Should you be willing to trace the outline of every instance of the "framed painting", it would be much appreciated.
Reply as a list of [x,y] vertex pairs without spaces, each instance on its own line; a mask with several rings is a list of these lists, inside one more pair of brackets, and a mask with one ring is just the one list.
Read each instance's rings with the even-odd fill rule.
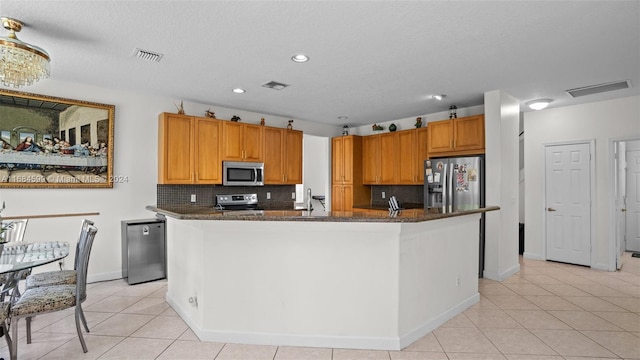
[[113,188],[114,111],[116,106],[77,100],[67,99],[0,89],[0,188]]

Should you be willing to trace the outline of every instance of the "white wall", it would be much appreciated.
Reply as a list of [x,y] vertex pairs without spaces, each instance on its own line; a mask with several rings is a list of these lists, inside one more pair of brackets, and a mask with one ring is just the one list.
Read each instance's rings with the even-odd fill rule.
[[[43,80],[35,85],[21,90],[25,92],[115,105],[114,167],[113,176],[127,176],[127,182],[114,184],[113,189],[14,189],[0,188],[0,201],[5,200],[7,207],[2,216],[13,216],[87,212],[100,212],[98,216],[91,217],[99,230],[95,241],[89,268],[89,281],[105,280],[121,277],[121,245],[120,220],[155,217],[154,213],[145,210],[145,206],[156,204],[157,166],[157,115],[162,112],[176,112],[175,104],[179,104],[181,100],[137,93],[48,80]],[[52,240],[67,240],[75,247],[82,217],[75,217],[31,219],[25,235],[25,241]],[[241,116],[243,122],[258,123],[263,116],[268,126],[286,127],[288,118],[250,112],[210,105],[185,102],[184,107],[187,115],[202,116],[207,109],[213,110],[218,118],[228,119],[233,115]],[[323,136],[335,136],[341,134],[341,127],[328,126],[295,119],[293,127],[306,133]],[[67,267],[72,266],[73,253],[66,261]],[[55,265],[38,268],[38,271],[51,270]]]
[[592,204],[595,208],[596,229],[592,242],[595,262],[591,267],[607,270],[615,270],[614,240],[611,236],[610,210],[612,189],[615,185],[613,181],[610,148],[610,140],[640,137],[640,96],[630,97],[532,112],[524,113],[525,149],[525,251],[524,256],[530,258],[545,259],[546,255],[542,253],[542,244],[545,240],[543,222],[545,204],[542,189],[544,178],[544,144],[595,139],[595,181],[596,193]]
[[[330,205],[330,188],[329,184],[330,162],[329,156],[330,154],[330,139],[327,137],[304,134],[303,139],[303,178],[305,203],[306,201],[306,189],[312,188],[312,196],[319,195],[325,195],[325,206]],[[312,205],[315,211],[324,211],[323,207],[317,200],[313,200]]]

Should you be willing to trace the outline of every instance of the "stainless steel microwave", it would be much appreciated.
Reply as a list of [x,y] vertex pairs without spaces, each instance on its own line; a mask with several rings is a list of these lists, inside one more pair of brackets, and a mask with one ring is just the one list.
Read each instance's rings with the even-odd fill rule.
[[223,185],[230,186],[263,186],[264,182],[263,178],[264,174],[264,163],[250,162],[237,162],[223,161]]

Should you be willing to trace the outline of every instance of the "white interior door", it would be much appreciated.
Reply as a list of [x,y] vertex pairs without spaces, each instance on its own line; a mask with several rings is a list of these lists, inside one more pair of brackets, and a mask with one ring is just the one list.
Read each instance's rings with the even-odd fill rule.
[[626,250],[631,251],[640,251],[640,150],[631,150],[626,152],[627,167],[626,186],[627,191],[626,198]]
[[558,145],[546,146],[545,168],[546,226],[546,259],[581,265],[591,266],[591,233],[590,229],[591,205],[591,187],[590,146],[587,142],[578,144]]

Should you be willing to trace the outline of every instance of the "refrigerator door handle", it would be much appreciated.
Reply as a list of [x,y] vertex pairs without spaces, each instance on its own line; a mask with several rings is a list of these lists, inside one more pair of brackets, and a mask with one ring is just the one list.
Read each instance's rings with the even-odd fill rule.
[[453,202],[453,190],[456,180],[454,177],[454,167],[452,164],[450,168],[450,172],[449,181],[450,181],[449,186],[449,192],[448,196],[449,200],[449,207],[448,211],[452,213],[454,205]]
[[443,170],[442,173],[442,210],[444,212],[446,212],[447,208],[447,185],[448,181],[447,176],[447,164],[444,164]]

